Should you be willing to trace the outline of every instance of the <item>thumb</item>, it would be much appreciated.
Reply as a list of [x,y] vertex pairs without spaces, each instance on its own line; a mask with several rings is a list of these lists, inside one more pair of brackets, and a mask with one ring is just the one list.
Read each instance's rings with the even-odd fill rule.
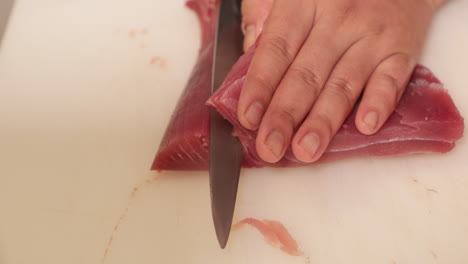
[[244,50],[247,50],[250,46],[254,44],[257,38],[260,34],[262,32],[263,26],[271,10],[272,6],[274,0],[242,0],[242,18],[243,16],[242,24],[242,28],[244,35]]

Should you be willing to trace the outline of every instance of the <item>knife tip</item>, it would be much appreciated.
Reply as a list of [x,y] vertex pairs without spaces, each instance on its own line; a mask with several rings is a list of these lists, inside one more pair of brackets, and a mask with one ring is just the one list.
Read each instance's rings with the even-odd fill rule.
[[219,245],[221,249],[225,249],[226,246],[228,241],[229,235],[229,231],[226,233],[217,232],[217,237]]
[[221,219],[217,217],[214,217],[215,229],[216,234],[219,245],[223,250],[226,247],[229,237],[231,229],[231,224],[232,222],[231,217],[227,218],[223,218],[222,222]]

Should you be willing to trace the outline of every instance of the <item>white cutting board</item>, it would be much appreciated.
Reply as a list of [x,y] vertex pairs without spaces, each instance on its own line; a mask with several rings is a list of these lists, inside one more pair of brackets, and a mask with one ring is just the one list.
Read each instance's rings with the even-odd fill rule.
[[[256,230],[247,227],[232,233],[227,249],[219,250],[212,226],[207,172],[162,173],[159,180],[145,186],[131,199],[133,187],[158,174],[149,168],[173,108],[193,66],[199,45],[199,30],[196,16],[183,6],[184,0],[41,0],[18,0],[0,52],[0,263],[101,263],[114,227],[126,209],[107,252],[105,263],[270,263],[305,263],[304,258],[289,256],[267,244]],[[262,169],[242,170],[235,220],[250,217],[282,221],[312,263],[330,264],[345,263],[433,263],[456,264],[468,263],[468,143],[466,138],[459,141],[455,151],[444,155],[424,155],[382,158],[359,158],[316,167],[289,169]],[[439,12],[430,33],[423,60],[446,85],[463,115],[468,118],[468,0],[454,0]]]

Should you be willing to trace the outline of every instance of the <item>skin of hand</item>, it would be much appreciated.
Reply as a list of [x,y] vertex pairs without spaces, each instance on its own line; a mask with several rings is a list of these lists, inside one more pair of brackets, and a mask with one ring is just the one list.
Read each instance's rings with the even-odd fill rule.
[[248,48],[261,35],[239,99],[238,116],[241,123],[246,129],[257,130],[256,148],[260,157],[267,162],[274,163],[280,160],[290,145],[296,158],[303,162],[313,162],[320,158],[362,94],[355,121],[356,126],[361,133],[368,135],[376,133],[393,112],[405,88],[418,59],[433,15],[444,0],[243,0],[242,7],[245,38],[244,48]]

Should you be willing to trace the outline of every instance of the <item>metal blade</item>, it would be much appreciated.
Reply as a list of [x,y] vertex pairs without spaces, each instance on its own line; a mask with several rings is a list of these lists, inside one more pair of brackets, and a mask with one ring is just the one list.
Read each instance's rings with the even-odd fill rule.
[[0,3],[0,47],[3,38],[4,32],[5,32],[13,5],[14,1],[12,0],[1,0]]
[[[212,109],[210,119],[210,164],[209,168],[212,214],[217,237],[221,248],[225,248],[230,233],[235,205],[240,169],[242,158],[242,147],[238,139],[232,136],[232,125],[223,118],[216,110]],[[240,0],[222,0],[219,7],[219,13],[217,33],[216,37],[212,87],[212,92],[218,89],[224,80],[230,69],[242,54],[242,44],[243,36],[241,29]]]

